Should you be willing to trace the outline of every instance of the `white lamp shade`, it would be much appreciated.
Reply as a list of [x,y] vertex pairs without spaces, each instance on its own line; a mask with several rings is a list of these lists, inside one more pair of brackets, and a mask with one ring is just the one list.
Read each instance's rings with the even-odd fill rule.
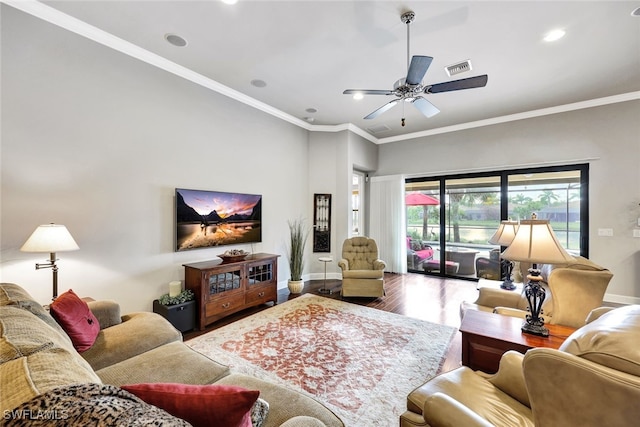
[[512,221],[501,221],[501,222],[497,230],[494,234],[488,241],[491,244],[503,246],[509,246],[515,237],[518,227],[518,222]]
[[506,250],[502,253],[502,257],[509,260],[535,263],[554,264],[562,264],[574,261],[574,259],[561,245],[551,227],[548,220],[521,220],[515,237]]
[[49,253],[78,250],[79,247],[65,226],[57,224],[47,224],[38,226],[36,229],[24,244],[20,250],[26,252],[45,252]]

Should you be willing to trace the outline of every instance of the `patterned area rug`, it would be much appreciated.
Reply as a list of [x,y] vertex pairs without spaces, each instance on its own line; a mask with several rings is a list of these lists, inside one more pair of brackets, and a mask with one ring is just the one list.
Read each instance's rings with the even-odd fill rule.
[[189,346],[219,362],[231,366],[233,371],[244,373],[285,385],[313,397],[326,405],[341,417],[348,427],[374,426],[385,427],[397,425],[399,416],[406,408],[406,397],[409,392],[436,374],[456,330],[452,327],[435,324],[346,302],[309,294],[306,294],[186,342]]

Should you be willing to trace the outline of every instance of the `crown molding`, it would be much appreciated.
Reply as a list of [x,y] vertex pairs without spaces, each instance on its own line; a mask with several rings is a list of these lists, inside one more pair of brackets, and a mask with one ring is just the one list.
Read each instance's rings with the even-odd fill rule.
[[350,123],[335,125],[314,125],[246,95],[205,76],[98,28],[35,0],[0,0],[0,2],[19,10],[144,62],[252,107],[311,132],[338,132],[347,130],[376,144],[384,144],[497,124],[571,111],[633,100],[640,99],[640,91],[563,105],[444,127],[386,138],[378,138]]
[[205,76],[107,32],[35,0],[0,0],[1,2],[26,13],[110,48],[142,61],[206,88],[243,103],[300,127],[310,130],[310,125],[305,121],[284,112],[215,81]]
[[377,143],[381,144],[407,140],[412,139],[446,133],[503,123],[555,114],[623,102],[640,99],[640,91],[636,91],[617,95],[568,104],[525,112],[465,123],[408,134],[397,136],[379,139]]

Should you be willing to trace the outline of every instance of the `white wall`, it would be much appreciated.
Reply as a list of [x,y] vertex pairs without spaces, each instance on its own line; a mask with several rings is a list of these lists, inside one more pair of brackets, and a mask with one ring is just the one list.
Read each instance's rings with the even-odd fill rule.
[[[310,135],[309,152],[309,193],[327,193],[332,194],[331,243],[331,253],[313,253],[309,247],[310,279],[323,279],[324,271],[324,264],[318,261],[319,257],[331,256],[335,261],[327,265],[327,278],[342,278],[337,263],[341,257],[342,242],[351,235],[351,204],[352,174],[354,169],[369,171],[375,170],[377,166],[377,155],[378,147],[371,142],[350,132],[342,131],[334,133],[325,133],[315,132]],[[313,220],[313,199],[309,203],[309,219]]]
[[80,251],[59,253],[60,292],[72,287],[78,294],[119,301],[124,311],[151,310],[152,300],[167,292],[169,281],[184,278],[183,263],[209,259],[231,247],[174,253],[173,220],[175,187],[263,194],[263,242],[242,249],[280,254],[279,285],[285,287],[288,276],[285,245],[288,232],[287,219],[308,214],[308,132],[61,29],[3,6],[2,15],[1,254],[0,281],[20,283],[42,303],[51,299],[51,270],[34,271],[34,263],[47,260],[48,254],[23,253],[18,250],[37,225],[50,222],[66,224],[80,246]]
[[[640,300],[640,239],[630,237],[640,213],[640,102],[636,101],[378,146],[348,132],[313,134],[25,14],[2,5],[1,137],[0,280],[20,283],[44,304],[51,296],[51,271],[34,271],[34,263],[44,261],[48,255],[23,253],[18,249],[38,224],[50,222],[66,224],[82,248],[77,252],[60,253],[60,290],[72,288],[80,294],[121,301],[124,311],[151,310],[151,301],[167,291],[168,282],[184,277],[182,264],[211,258],[223,250],[219,248],[173,253],[173,196],[175,187],[258,193],[263,194],[263,242],[243,249],[280,254],[279,286],[285,286],[288,275],[285,245],[288,234],[287,219],[299,217],[313,218],[313,193],[333,193],[331,254],[337,261],[343,239],[349,235],[351,172],[355,168],[386,176],[401,173],[423,175],[591,160],[591,258],[614,271],[615,276],[609,289],[610,299],[633,303]],[[309,247],[310,261],[304,278],[318,278],[322,267]],[[611,239],[597,236],[597,228],[614,228]],[[336,263],[332,263],[331,275],[340,277]]]
[[338,230],[342,225],[345,207],[343,202],[337,195],[339,185],[337,178],[338,171],[346,160],[342,154],[343,148],[347,144],[345,131],[336,133],[314,133],[310,134],[309,151],[309,167],[307,172],[309,178],[308,219],[309,224],[313,226],[313,194],[331,194],[331,230],[330,253],[313,253],[313,235],[309,235],[309,244],[307,248],[309,270],[313,279],[320,279],[324,277],[324,264],[319,261],[319,257],[332,257],[334,262],[327,264],[327,278],[339,278],[337,262],[339,258],[341,241],[337,239]]
[[[628,303],[640,303],[640,238],[632,237],[633,229],[637,229],[640,216],[640,100],[621,103],[449,133],[380,146],[378,175],[406,174],[416,176],[431,176],[452,173],[487,170],[499,170],[520,167],[566,164],[588,161],[590,165],[589,223],[590,258],[614,272],[606,297],[609,301]],[[596,231],[600,228],[613,228],[614,237],[600,237]]]

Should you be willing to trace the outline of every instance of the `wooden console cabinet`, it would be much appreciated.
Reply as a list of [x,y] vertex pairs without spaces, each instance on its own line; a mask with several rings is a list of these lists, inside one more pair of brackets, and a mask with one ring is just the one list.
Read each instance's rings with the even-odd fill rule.
[[259,305],[270,301],[277,302],[277,255],[262,253],[248,255],[244,260],[233,262],[224,262],[220,259],[183,265],[185,269],[185,288],[193,291],[197,302],[196,317],[197,326],[201,330],[210,324],[224,317],[249,307]]

